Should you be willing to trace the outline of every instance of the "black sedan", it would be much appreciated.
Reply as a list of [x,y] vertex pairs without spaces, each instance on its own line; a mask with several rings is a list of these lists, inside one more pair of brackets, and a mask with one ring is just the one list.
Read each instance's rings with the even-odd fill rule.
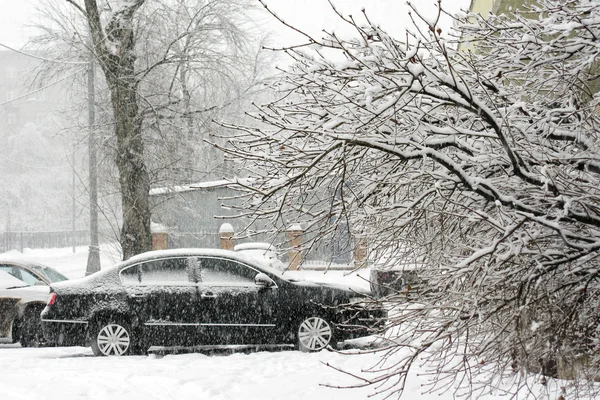
[[343,340],[368,334],[382,326],[387,313],[381,307],[367,305],[363,296],[355,291],[318,284],[288,280],[281,272],[231,251],[208,249],[182,249],[150,252],[135,257],[114,267],[80,279],[51,285],[48,303],[42,314],[42,324],[45,337],[49,342],[61,345],[90,345],[95,355],[144,354],[151,345],[180,346],[238,344],[271,344],[294,343],[301,351],[317,351]]

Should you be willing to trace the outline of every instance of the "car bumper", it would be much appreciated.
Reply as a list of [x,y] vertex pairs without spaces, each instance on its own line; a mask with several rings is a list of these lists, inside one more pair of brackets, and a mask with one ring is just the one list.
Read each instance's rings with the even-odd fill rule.
[[62,320],[42,319],[42,329],[45,339],[51,344],[62,346],[87,346],[87,337],[88,325],[87,321],[67,320]]

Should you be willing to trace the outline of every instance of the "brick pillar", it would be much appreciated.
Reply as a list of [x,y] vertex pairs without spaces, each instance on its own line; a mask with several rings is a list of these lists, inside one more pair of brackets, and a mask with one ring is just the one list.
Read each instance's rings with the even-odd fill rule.
[[234,242],[233,238],[235,233],[232,225],[228,223],[225,223],[221,225],[219,232],[220,238],[220,248],[227,250],[234,250]]
[[163,250],[168,249],[168,236],[167,229],[165,226],[155,223],[151,223],[152,248],[152,250]]
[[288,238],[289,244],[288,256],[289,260],[289,270],[298,270],[300,264],[302,260],[302,251],[301,253],[303,231],[300,225],[296,224],[289,227],[287,231]]
[[358,236],[354,238],[354,268],[365,268],[367,265],[368,246],[366,237],[362,236]]

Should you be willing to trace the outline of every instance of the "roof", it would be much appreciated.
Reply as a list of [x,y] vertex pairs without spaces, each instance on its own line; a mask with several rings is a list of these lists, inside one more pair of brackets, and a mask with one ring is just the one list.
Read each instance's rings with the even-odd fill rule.
[[178,193],[201,190],[221,188],[224,187],[232,187],[240,185],[246,185],[250,180],[246,178],[236,178],[232,180],[225,179],[221,180],[199,182],[186,185],[178,185],[154,188],[149,191],[150,196]]

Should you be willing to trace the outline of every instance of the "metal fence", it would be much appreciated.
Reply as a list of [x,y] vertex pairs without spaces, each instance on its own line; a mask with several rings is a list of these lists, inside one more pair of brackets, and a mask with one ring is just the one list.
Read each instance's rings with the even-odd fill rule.
[[173,232],[169,232],[168,239],[168,248],[193,248],[197,247],[208,248],[219,248],[219,239],[220,237],[218,232],[199,231],[193,232],[180,232],[177,231]]
[[[82,246],[89,245],[90,241],[90,235],[88,230],[69,231],[46,231],[42,232],[20,231],[13,231],[0,233],[0,253],[6,252],[12,250],[18,250],[22,252],[24,248],[61,248],[75,246]],[[100,241],[105,242],[101,239],[107,235],[100,234]]]

